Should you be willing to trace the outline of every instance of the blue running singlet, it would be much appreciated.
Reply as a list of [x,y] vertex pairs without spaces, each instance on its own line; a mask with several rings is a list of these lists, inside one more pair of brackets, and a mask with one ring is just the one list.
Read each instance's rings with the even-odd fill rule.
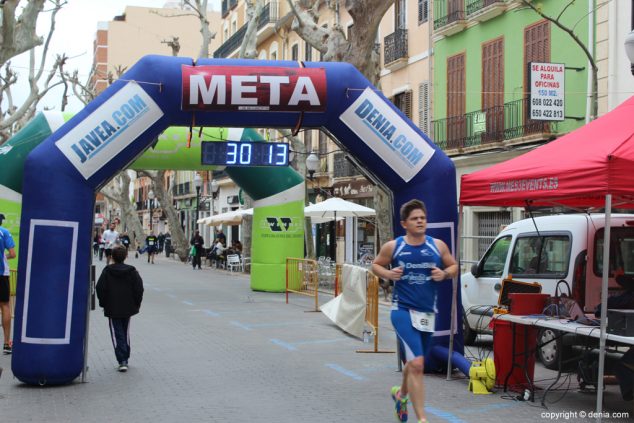
[[393,309],[403,308],[426,312],[436,312],[436,298],[438,282],[432,281],[431,272],[432,267],[444,268],[439,251],[435,244],[434,239],[430,236],[426,235],[424,244],[418,245],[408,245],[402,236],[397,238],[395,247],[392,257],[392,268],[402,266],[403,272],[401,279],[395,282],[393,298]]

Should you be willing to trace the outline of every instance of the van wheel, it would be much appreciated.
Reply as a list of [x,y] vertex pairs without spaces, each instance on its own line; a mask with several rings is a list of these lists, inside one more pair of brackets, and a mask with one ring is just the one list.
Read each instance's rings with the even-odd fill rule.
[[468,323],[467,319],[466,314],[463,313],[463,337],[464,345],[474,345],[477,337],[477,332],[471,329]]
[[561,337],[561,332],[550,329],[541,329],[538,334],[537,341],[538,346],[537,351],[538,358],[547,369],[554,370],[558,370],[559,362],[559,355],[562,354],[562,365],[565,369],[565,359],[570,356],[571,350],[571,346],[564,346]]

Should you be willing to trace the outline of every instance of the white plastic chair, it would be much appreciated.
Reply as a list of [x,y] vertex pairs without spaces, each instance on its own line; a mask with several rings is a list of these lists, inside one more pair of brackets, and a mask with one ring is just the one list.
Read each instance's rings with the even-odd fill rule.
[[242,262],[240,259],[239,255],[235,254],[231,254],[226,256],[226,269],[232,272],[236,269],[242,271],[243,269]]
[[250,270],[251,262],[251,258],[249,257],[243,257],[242,260],[242,267],[243,271],[245,271],[249,268]]

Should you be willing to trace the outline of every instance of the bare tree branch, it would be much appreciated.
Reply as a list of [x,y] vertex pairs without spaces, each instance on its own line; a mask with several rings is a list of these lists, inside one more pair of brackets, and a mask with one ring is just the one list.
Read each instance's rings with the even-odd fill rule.
[[239,53],[239,57],[242,58],[253,59],[257,57],[257,29],[259,17],[264,7],[264,3],[263,0],[246,0],[248,25]]
[[172,52],[172,56],[178,56],[181,46],[180,47],[179,37],[174,36],[169,40],[162,40],[161,43],[167,45],[171,48]]

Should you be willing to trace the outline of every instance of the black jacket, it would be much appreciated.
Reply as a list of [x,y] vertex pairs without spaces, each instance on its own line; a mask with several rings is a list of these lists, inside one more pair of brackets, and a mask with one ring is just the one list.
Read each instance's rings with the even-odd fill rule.
[[115,263],[104,268],[96,286],[97,295],[100,307],[104,308],[104,315],[111,318],[126,318],[138,313],[141,305],[144,290],[142,280],[135,267],[121,263]]

